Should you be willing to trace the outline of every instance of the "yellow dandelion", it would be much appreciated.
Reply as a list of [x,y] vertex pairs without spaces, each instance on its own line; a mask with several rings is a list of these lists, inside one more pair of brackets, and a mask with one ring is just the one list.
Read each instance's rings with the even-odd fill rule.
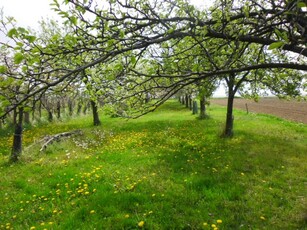
[[216,228],[216,225],[214,224],[211,225],[212,228]]
[[29,228],[31,229],[29,230],[35,230],[37,228],[33,226]]
[[265,217],[263,216],[261,216],[260,219],[265,220]]
[[126,213],[125,218],[129,218],[130,217],[128,213],[127,215]]
[[221,218],[220,220],[219,218],[216,222],[219,224],[223,223],[222,222]]
[[144,225],[146,223],[144,221],[140,221],[138,224],[138,225],[141,229]]
[[95,212],[95,210],[91,210],[90,213],[90,214],[94,214]]
[[208,226],[208,223],[204,222],[203,225],[204,226]]

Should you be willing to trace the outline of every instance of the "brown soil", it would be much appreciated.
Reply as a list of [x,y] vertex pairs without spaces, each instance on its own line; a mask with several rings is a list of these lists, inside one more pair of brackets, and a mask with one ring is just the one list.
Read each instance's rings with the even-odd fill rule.
[[[254,113],[258,113],[271,114],[285,119],[303,123],[307,124],[307,102],[305,101],[297,102],[299,101],[291,100],[292,101],[281,100],[277,98],[262,98],[257,102],[250,100],[240,98],[236,98],[234,102],[234,108],[240,109],[246,111],[248,107],[248,111]],[[227,106],[227,99],[211,99],[211,103],[221,105]]]

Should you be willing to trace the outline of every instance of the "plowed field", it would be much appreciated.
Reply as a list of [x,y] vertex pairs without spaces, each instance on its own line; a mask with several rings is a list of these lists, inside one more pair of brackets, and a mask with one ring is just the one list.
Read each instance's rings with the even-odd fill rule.
[[[285,119],[303,123],[307,124],[307,102],[303,101],[299,102],[295,100],[288,101],[286,100],[281,100],[277,98],[263,98],[256,102],[252,100],[242,99],[237,97],[234,102],[234,108],[235,108],[247,111],[254,113],[258,113],[271,114]],[[211,103],[221,105],[227,106],[227,99],[211,99]]]

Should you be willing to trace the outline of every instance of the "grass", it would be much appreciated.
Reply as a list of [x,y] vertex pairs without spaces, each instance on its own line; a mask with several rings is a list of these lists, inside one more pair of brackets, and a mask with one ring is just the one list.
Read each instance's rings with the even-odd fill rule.
[[[305,198],[307,150],[307,125],[290,122],[267,115],[246,114],[240,111],[235,111],[235,137],[230,139],[220,138],[224,120],[225,108],[212,105],[209,111],[210,119],[200,121],[176,101],[169,101],[157,111],[136,120],[126,120],[102,116],[102,127],[91,127],[91,118],[86,116],[68,121],[30,128],[26,131],[25,142],[28,146],[19,164],[7,164],[7,154],[11,138],[3,133],[0,134],[0,150],[4,152],[0,159],[0,229],[216,229],[306,229],[306,203]],[[32,143],[47,134],[62,132],[82,128],[83,135],[69,138],[48,147],[45,153],[38,153],[40,145]]]

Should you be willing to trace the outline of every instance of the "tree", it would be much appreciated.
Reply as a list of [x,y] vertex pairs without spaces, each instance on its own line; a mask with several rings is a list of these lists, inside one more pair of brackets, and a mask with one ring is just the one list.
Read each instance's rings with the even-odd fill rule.
[[[53,0],[53,7],[66,20],[66,24],[71,28],[71,33],[61,36],[53,36],[48,44],[42,45],[37,49],[33,48],[32,52],[39,52],[46,67],[43,75],[46,80],[40,81],[41,85],[20,101],[21,103],[53,86],[65,82],[69,83],[73,79],[78,79],[83,70],[95,67],[100,64],[109,65],[114,58],[133,52],[135,56],[129,60],[134,64],[130,66],[125,77],[130,84],[122,89],[129,93],[123,97],[137,99],[136,96],[142,99],[149,91],[160,96],[159,102],[143,106],[140,112],[145,113],[152,110],[184,87],[209,78],[243,73],[265,69],[294,69],[306,71],[307,67],[304,61],[307,54],[306,45],[304,41],[305,27],[302,23],[306,18],[304,11],[304,1],[289,2],[264,0],[260,1],[231,1],[225,0],[216,2],[215,6],[209,11],[201,11],[184,1],[161,0],[147,1],[124,1],[115,0],[105,1],[109,4],[95,4],[91,1],[66,1],[62,3],[68,6],[64,10],[59,1]],[[213,64],[218,62],[219,56],[204,52],[208,65],[206,69],[198,71],[192,70],[187,73],[176,74],[167,72],[157,72],[159,65],[147,66],[158,61],[159,57],[146,61],[148,53],[163,43],[171,40],[173,44],[185,38],[197,38],[198,46],[202,43],[206,42],[211,50],[215,49],[212,44],[222,42],[220,50],[225,49],[233,44],[237,44],[241,47],[246,46],[247,51],[254,43],[277,52],[283,51],[287,53],[291,52],[301,56],[300,60],[293,62],[286,60],[279,61],[277,58],[260,60],[254,63],[240,63],[240,58],[236,57],[236,50],[232,48],[232,54],[227,56],[233,57],[233,62],[225,66],[219,65],[217,69]],[[74,60],[70,63],[61,63],[60,60]],[[57,77],[46,77],[56,73]],[[162,55],[157,51],[157,57]],[[144,63],[147,68],[141,68]],[[119,70],[124,65],[118,65]]]

